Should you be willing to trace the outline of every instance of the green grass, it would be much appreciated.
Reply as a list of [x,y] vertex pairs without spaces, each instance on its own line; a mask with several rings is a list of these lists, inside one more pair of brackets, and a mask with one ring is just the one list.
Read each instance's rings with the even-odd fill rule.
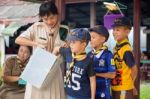
[[150,83],[142,83],[140,87],[140,99],[150,99]]

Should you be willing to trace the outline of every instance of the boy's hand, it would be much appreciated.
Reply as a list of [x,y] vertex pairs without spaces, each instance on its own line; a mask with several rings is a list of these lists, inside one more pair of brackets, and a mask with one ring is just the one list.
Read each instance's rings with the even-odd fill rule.
[[133,95],[138,95],[137,89],[135,87],[133,90]]
[[57,55],[59,52],[60,47],[58,46],[56,47],[55,47],[52,53],[55,55]]
[[61,47],[65,47],[68,48],[69,46],[70,45],[66,42],[64,42]]

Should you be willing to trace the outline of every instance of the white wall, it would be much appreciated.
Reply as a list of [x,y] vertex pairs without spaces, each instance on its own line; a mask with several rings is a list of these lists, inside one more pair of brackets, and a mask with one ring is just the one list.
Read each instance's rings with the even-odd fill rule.
[[5,37],[1,34],[3,29],[5,28],[5,26],[0,24],[0,66],[2,66],[4,62],[5,52],[4,38]]

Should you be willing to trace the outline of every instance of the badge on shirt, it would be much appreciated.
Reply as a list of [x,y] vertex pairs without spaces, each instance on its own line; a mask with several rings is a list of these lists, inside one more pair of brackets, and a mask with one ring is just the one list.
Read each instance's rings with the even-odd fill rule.
[[105,65],[105,61],[102,59],[100,59],[99,62],[99,66],[104,66]]
[[115,65],[114,59],[111,59],[111,65]]
[[105,97],[105,93],[101,93],[101,98],[104,98]]

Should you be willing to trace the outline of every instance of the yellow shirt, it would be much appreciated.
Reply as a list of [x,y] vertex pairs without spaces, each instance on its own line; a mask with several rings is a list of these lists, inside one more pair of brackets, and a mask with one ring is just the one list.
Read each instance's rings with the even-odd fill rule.
[[126,65],[125,60],[124,62],[123,57],[126,51],[132,51],[131,47],[127,39],[126,39],[118,45],[120,45],[120,48],[117,49],[117,47],[115,47],[114,52],[114,59],[116,67],[116,76],[112,81],[112,90],[117,91],[125,90],[129,90],[134,88],[133,83],[133,81],[131,75],[131,69],[130,67]]

